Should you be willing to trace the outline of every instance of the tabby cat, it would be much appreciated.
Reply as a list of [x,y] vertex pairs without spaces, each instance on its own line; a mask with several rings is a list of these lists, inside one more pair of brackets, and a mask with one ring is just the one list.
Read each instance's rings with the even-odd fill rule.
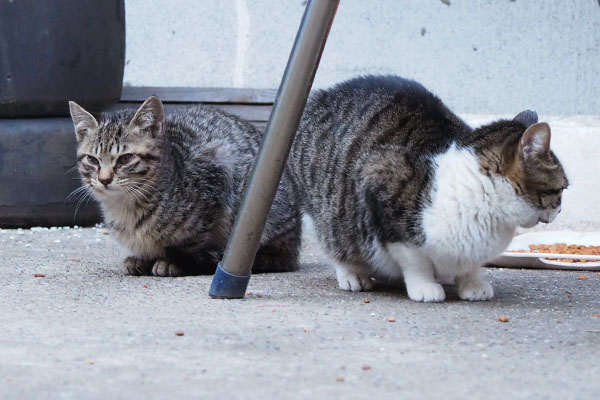
[[445,300],[444,288],[437,282],[450,280],[456,283],[459,297],[466,300],[486,300],[493,297],[492,285],[482,278],[481,266],[498,256],[508,246],[517,226],[530,227],[538,223],[552,221],[560,211],[561,195],[568,182],[560,162],[550,149],[550,127],[545,122],[538,123],[535,111],[524,111],[511,120],[500,120],[473,130],[449,110],[438,98],[416,82],[394,76],[368,76],[353,79],[312,95],[304,113],[290,158],[293,184],[304,215],[310,222],[336,270],[339,288],[352,291],[369,290],[374,286],[373,277],[393,279],[403,276],[409,297],[415,301],[438,302]]
[[[250,124],[217,110],[202,106],[176,111],[166,117],[161,101],[154,96],[147,99],[137,111],[127,110],[101,115],[98,120],[74,102],[69,103],[76,134],[78,168],[86,191],[98,201],[103,211],[105,222],[120,242],[128,247],[133,254],[124,261],[125,272],[134,275],[176,276],[213,273],[222,255],[249,172],[258,151],[261,134]],[[290,271],[296,268],[300,241],[300,225],[299,212],[291,194],[286,172],[279,188],[261,240],[261,244],[253,266],[254,272]]]

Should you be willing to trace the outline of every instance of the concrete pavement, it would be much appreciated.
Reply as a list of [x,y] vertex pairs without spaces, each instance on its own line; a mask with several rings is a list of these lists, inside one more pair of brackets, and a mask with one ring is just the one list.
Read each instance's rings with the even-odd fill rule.
[[[302,267],[297,273],[253,275],[249,288],[251,292],[244,300],[211,300],[207,295],[211,277],[160,278],[123,276],[118,264],[125,253],[103,228],[0,230],[0,399],[104,399],[219,398],[223,399],[386,398],[421,399],[429,398],[542,399],[597,399],[600,389],[600,273],[488,268],[487,273],[497,292],[495,300],[475,304],[459,301],[453,288],[447,290],[449,300],[442,304],[419,304],[408,300],[403,288],[379,287],[372,293],[351,293],[338,291],[333,271],[325,266],[314,242],[307,238],[302,255]],[[508,316],[509,322],[497,321],[500,316]]]

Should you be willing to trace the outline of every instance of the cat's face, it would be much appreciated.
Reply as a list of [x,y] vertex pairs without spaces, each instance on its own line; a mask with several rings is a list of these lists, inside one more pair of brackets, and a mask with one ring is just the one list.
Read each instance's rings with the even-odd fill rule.
[[543,122],[537,124],[537,114],[534,121],[528,121],[532,123],[525,129],[517,143],[512,143],[503,149],[503,160],[507,160],[504,166],[504,174],[513,187],[516,194],[530,206],[531,210],[529,218],[521,222],[522,227],[531,227],[539,222],[548,223],[553,221],[561,211],[562,191],[568,187],[568,180],[560,162],[550,149],[551,130],[548,124]]
[[78,144],[77,151],[78,169],[84,184],[93,189],[95,196],[101,200],[108,198],[122,197],[134,200],[146,199],[152,195],[155,172],[160,162],[164,119],[163,107],[159,99],[151,96],[138,110],[132,118],[130,114],[120,114],[110,115],[98,121],[90,114],[74,102],[70,102],[71,115],[73,120]]

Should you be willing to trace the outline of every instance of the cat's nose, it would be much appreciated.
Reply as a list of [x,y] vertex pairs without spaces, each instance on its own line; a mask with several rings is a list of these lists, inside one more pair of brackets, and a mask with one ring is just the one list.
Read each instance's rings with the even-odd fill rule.
[[98,179],[100,183],[101,183],[106,187],[112,182],[113,178],[111,177],[107,177],[105,178],[100,178]]

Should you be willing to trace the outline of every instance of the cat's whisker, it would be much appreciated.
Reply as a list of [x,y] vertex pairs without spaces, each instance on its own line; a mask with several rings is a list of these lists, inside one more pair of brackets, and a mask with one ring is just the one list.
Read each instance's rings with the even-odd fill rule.
[[137,193],[138,194],[146,200],[146,202],[149,202],[149,200],[147,196],[142,192],[136,188],[134,187],[130,187],[133,193]]
[[[148,196],[153,197],[153,193],[145,188],[140,186],[131,186],[139,190],[145,192]],[[154,191],[158,193],[158,190],[156,190]]]
[[127,193],[131,195],[135,202],[139,203],[143,203],[142,198],[140,198],[140,196],[148,202],[149,202],[149,200],[144,194],[139,191],[137,191],[134,187],[130,186],[122,186],[125,188],[126,192]]
[[78,202],[77,203],[76,208],[74,214],[74,220],[75,222],[78,210],[83,203],[87,198],[88,201],[91,197],[93,192],[94,192],[94,188],[92,187],[86,187],[86,189],[88,189],[80,198]]
[[81,186],[72,191],[66,198],[66,200],[67,200],[73,196],[77,195],[86,190],[90,188],[89,187],[88,185],[85,185]]
[[152,185],[145,183],[138,182],[134,181],[130,181],[130,187],[134,187],[140,190],[142,190],[150,196],[152,197],[153,195],[152,191],[148,190],[149,189],[150,189],[159,194],[160,193],[158,189]]
[[125,186],[126,194],[128,196],[136,203],[140,203],[140,201],[138,197],[133,192],[130,187]]
[[144,185],[158,191],[158,188],[148,179],[143,179],[139,181],[131,181],[131,183]]
[[[66,175],[72,172],[78,168],[78,165],[76,165],[74,166],[65,172],[64,175]],[[77,179],[79,179],[78,177]]]

